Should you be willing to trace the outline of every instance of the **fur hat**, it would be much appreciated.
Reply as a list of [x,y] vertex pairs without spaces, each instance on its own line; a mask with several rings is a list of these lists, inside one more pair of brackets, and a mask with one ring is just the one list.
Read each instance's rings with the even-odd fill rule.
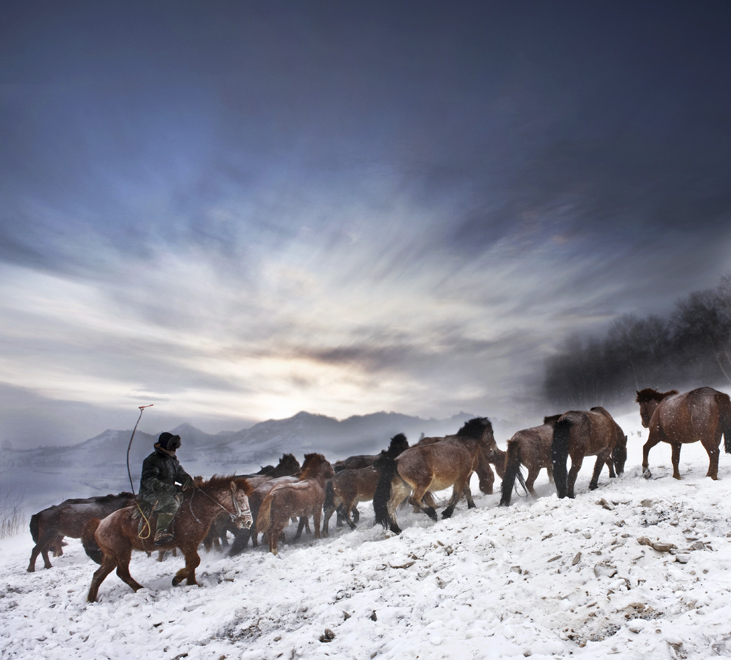
[[181,440],[179,435],[174,435],[168,432],[164,432],[160,434],[157,443],[160,447],[169,451],[173,451],[181,446]]

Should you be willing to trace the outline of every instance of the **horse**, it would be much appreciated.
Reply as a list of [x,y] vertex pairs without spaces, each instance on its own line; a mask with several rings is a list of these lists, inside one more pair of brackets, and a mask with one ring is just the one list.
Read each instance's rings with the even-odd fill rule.
[[[288,483],[294,483],[300,480],[298,476],[285,476],[268,480],[253,489],[249,497],[250,508],[252,513],[252,518],[256,520],[263,501],[266,496],[272,489],[281,484]],[[249,528],[238,532],[228,553],[229,557],[238,555],[243,551],[250,538],[254,547],[258,547],[258,535],[255,529]],[[308,466],[307,461],[305,461],[305,466]]]
[[[594,407],[587,411],[570,411],[561,415],[554,425],[551,450],[554,480],[559,498],[574,498],[575,481],[585,456],[597,456],[589,488],[594,491],[598,486],[598,480],[602,467],[606,463],[611,478],[615,478],[615,471],[621,475],[626,461],[626,436],[608,412],[603,407]],[[572,463],[567,477],[566,462],[570,454]]]
[[64,535],[74,538],[80,538],[85,524],[90,518],[102,518],[116,510],[129,505],[134,501],[133,493],[123,492],[118,494],[111,494],[83,499],[70,499],[34,514],[31,518],[29,527],[35,545],[32,550],[27,571],[34,572],[38,555],[42,554],[45,569],[52,568],[48,554],[49,550],[53,551],[55,556],[61,555]]
[[[342,460],[336,461],[333,466],[336,473],[346,469],[357,469],[372,466],[379,457],[380,453],[375,455],[360,455],[352,456]],[[395,457],[410,447],[405,435],[400,433],[391,438],[389,446],[386,452]]]
[[410,495],[414,504],[431,518],[437,520],[435,508],[423,501],[425,494],[432,490],[438,491],[453,486],[453,491],[448,505],[442,513],[443,519],[451,516],[457,503],[464,493],[470,509],[475,507],[468,485],[472,472],[476,471],[480,479],[480,489],[485,493],[491,493],[494,477],[484,452],[494,439],[492,426],[488,418],[474,418],[463,425],[456,435],[444,437],[433,442],[414,445],[395,459],[386,459],[373,499],[376,521],[397,534],[401,532],[395,518],[395,510]]
[[85,527],[83,539],[85,550],[93,559],[95,553],[101,553],[101,565],[94,573],[87,597],[88,602],[96,602],[99,587],[109,573],[116,568],[117,575],[135,591],[143,587],[130,576],[129,567],[132,550],[146,551],[152,548],[164,550],[180,549],[185,559],[185,566],[176,573],[172,581],[174,587],[185,579],[188,585],[197,584],[195,570],[200,563],[197,547],[206,534],[212,521],[223,508],[240,527],[252,525],[252,519],[247,499],[251,488],[245,478],[215,476],[200,486],[194,486],[183,492],[183,502],[173,524],[174,540],[160,546],[154,546],[147,540],[155,534],[156,519],[145,520],[143,527],[148,534],[141,534],[137,506],[127,507],[114,512],[102,520],[93,519]]
[[353,469],[347,469],[339,471],[326,484],[323,517],[323,525],[322,532],[325,537],[329,536],[329,521],[335,510],[342,511],[343,517],[351,529],[355,528],[359,518],[359,513],[356,507],[357,503],[372,500],[377,486],[381,471],[376,460],[376,465]]
[[259,510],[256,523],[256,532],[266,534],[271,554],[278,555],[278,539],[292,517],[300,518],[295,540],[299,538],[308,516],[313,515],[315,538],[320,539],[320,525],[322,509],[325,497],[324,489],[326,481],[335,474],[331,464],[320,454],[307,454],[305,460],[299,482],[276,485],[265,497]]
[[[250,533],[249,529],[239,530],[232,522],[229,516],[222,513],[219,517],[215,519],[203,543],[207,552],[214,548],[221,553],[223,547],[228,547],[228,535],[229,531],[234,537],[234,545],[238,544],[238,549],[229,551],[229,556],[234,555],[241,551],[248,541]],[[296,474],[301,470],[301,466],[293,454],[284,453],[276,466],[266,466],[261,468],[258,473],[251,475],[240,475],[245,477],[254,490],[273,479],[291,476]],[[254,518],[255,519],[254,505],[250,502]],[[253,535],[254,546],[256,544],[256,535]]]
[[518,431],[508,441],[504,461],[504,473],[501,490],[501,497],[500,506],[509,506],[516,477],[521,477],[520,466],[525,466],[528,471],[528,475],[524,482],[525,489],[535,498],[536,494],[533,486],[542,468],[547,470],[549,482],[554,484],[552,458],[552,452],[553,430],[560,415],[544,417],[543,425]]
[[680,394],[675,390],[661,393],[649,388],[637,392],[636,402],[639,403],[642,426],[649,429],[649,437],[643,448],[643,475],[647,478],[651,477],[648,463],[650,450],[661,441],[667,442],[672,448],[673,478],[680,480],[679,461],[682,444],[700,441],[709,455],[709,467],[706,475],[714,480],[718,480],[719,449],[722,434],[725,440],[724,447],[726,453],[731,453],[731,402],[728,395],[709,387],[702,387]]
[[263,466],[257,473],[248,475],[241,475],[247,478],[263,476],[274,478],[293,475],[302,468],[296,458],[293,454],[283,454],[276,466]]

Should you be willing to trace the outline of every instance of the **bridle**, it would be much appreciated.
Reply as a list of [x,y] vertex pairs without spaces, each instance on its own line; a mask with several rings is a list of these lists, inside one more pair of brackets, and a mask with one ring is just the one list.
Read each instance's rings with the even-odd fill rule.
[[231,485],[231,498],[235,512],[230,511],[215,498],[197,486],[193,486],[193,493],[189,501],[189,506],[191,513],[197,522],[201,522],[194,513],[192,507],[192,503],[193,497],[196,491],[201,493],[217,505],[221,509],[228,514],[234,524],[238,519],[243,518],[245,528],[250,528],[253,522],[253,518],[248,503],[248,497],[246,505],[243,508],[239,503],[235,495],[236,491],[236,485],[232,480]]

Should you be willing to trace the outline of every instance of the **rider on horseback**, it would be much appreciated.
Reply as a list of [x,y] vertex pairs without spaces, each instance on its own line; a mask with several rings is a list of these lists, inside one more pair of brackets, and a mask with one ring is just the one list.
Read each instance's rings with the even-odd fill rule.
[[163,431],[154,446],[156,450],[144,460],[141,475],[139,499],[149,504],[154,512],[158,513],[157,522],[157,530],[153,541],[155,545],[162,545],[173,540],[173,535],[168,529],[179,509],[182,502],[180,491],[193,486],[193,480],[181,466],[176,456],[176,449],[181,446],[180,436]]

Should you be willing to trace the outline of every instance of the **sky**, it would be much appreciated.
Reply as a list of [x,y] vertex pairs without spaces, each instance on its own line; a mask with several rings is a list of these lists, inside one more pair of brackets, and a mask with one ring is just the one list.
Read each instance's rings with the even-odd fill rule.
[[620,314],[666,314],[680,296],[714,286],[731,267],[731,39],[730,2],[586,2],[177,2],[34,3],[12,0],[0,8],[0,441],[17,448],[78,442],[110,428],[132,428],[140,405],[155,404],[142,423],[150,433],[187,421],[211,433],[307,411],[341,418],[385,410],[439,419],[463,411],[505,419],[537,419],[546,413],[538,397],[545,359],[573,332],[600,332]]

